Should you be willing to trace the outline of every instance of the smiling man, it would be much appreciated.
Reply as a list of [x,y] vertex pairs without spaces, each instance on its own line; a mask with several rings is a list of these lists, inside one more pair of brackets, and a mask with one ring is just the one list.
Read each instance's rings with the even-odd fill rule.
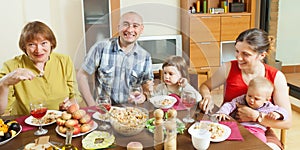
[[[137,40],[144,29],[143,20],[141,16],[135,12],[128,12],[122,15],[118,26],[119,36],[118,38],[113,38],[101,41],[93,45],[86,56],[81,68],[79,70],[77,74],[77,78],[79,85],[79,89],[88,106],[92,106],[96,104],[94,99],[98,96],[109,95],[113,101],[113,103],[123,103],[128,102],[129,88],[134,85],[143,85],[144,91],[148,91],[149,84],[152,84],[153,75],[151,57],[149,53],[136,43]],[[95,74],[95,93],[91,94],[88,82],[88,76]],[[139,101],[141,104],[145,99],[144,95]]]

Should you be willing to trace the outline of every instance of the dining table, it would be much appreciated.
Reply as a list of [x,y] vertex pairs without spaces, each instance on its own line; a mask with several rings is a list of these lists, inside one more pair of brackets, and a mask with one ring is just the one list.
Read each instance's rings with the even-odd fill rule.
[[[260,140],[241,125],[242,124],[237,123],[238,128],[243,139],[244,140],[226,140],[218,142],[210,142],[208,150],[230,150],[235,149],[244,150],[251,149],[268,150],[272,149]],[[131,136],[124,136],[117,133],[111,128],[105,132],[113,133],[115,137],[115,143],[106,149],[117,150],[124,150],[129,142],[139,142],[143,144],[143,149],[147,150],[154,149],[154,144],[153,133],[149,132],[146,128],[142,130],[139,134]],[[34,131],[38,129],[36,127],[35,129],[22,132],[11,140],[5,144],[0,145],[0,149],[22,150],[26,144],[34,142],[39,136],[34,135]],[[191,136],[188,132],[188,128],[194,123],[187,123],[183,134],[177,134],[177,150],[191,150],[195,149],[192,143]],[[66,138],[61,136],[55,131],[57,125],[56,123],[42,127],[48,129],[48,133],[45,135],[50,136],[50,141],[57,143],[64,144]],[[196,121],[209,120],[209,116],[199,111],[196,107],[192,108],[191,114]],[[87,135],[82,135],[72,139],[72,144],[76,146],[79,150],[83,149],[82,146],[82,139]],[[142,104],[144,105],[139,107],[146,107],[149,112],[149,118],[153,117],[153,113],[156,108],[149,106],[152,104]],[[181,119],[187,115],[187,110],[177,110],[177,118]],[[17,118],[21,116],[2,116],[1,118],[4,120],[8,119],[12,120]],[[91,114],[95,112],[87,107],[84,109]],[[232,119],[228,121],[236,122],[237,121]],[[96,123],[102,123],[98,120],[95,120]]]

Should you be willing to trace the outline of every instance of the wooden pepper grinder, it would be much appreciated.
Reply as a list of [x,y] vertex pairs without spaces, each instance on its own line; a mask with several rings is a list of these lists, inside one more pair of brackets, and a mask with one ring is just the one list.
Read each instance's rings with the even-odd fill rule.
[[155,123],[154,138],[154,149],[157,150],[162,150],[163,148],[164,133],[163,132],[163,117],[164,113],[163,110],[159,109],[156,109],[154,112],[155,121],[154,125]]
[[166,139],[164,145],[164,150],[176,150],[177,148],[177,131],[176,133],[177,129],[176,124],[177,111],[174,109],[169,109],[167,113],[168,117],[167,121],[165,122],[166,134]]

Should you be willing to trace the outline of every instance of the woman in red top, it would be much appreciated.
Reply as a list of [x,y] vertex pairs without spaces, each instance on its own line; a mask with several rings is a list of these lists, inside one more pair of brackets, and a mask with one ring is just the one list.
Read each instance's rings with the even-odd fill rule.
[[[211,97],[211,90],[212,90],[224,84],[224,102],[230,101],[234,98],[241,95],[246,93],[249,81],[255,77],[259,76],[263,76],[270,80],[274,85],[275,88],[271,100],[274,104],[287,110],[289,114],[288,120],[272,120],[264,118],[265,114],[262,115],[262,120],[260,123],[265,126],[276,128],[286,129],[291,127],[292,123],[291,105],[289,99],[288,88],[285,76],[282,72],[268,65],[263,63],[264,59],[271,50],[274,39],[268,36],[268,34],[262,30],[258,29],[250,29],[241,33],[236,40],[235,46],[236,50],[235,56],[237,60],[225,63],[214,73],[212,77],[202,84],[199,89],[203,99],[199,104],[200,109],[201,109],[207,113],[207,112],[212,110],[214,103]],[[240,122],[250,121],[254,121],[256,122],[259,116],[259,112],[248,107],[243,106],[238,108],[238,114]]]

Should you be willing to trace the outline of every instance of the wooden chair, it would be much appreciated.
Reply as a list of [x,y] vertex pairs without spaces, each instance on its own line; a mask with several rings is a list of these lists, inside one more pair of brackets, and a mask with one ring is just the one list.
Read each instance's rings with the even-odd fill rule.
[[281,129],[280,134],[280,140],[283,146],[284,149],[286,145],[286,143],[287,129]]

